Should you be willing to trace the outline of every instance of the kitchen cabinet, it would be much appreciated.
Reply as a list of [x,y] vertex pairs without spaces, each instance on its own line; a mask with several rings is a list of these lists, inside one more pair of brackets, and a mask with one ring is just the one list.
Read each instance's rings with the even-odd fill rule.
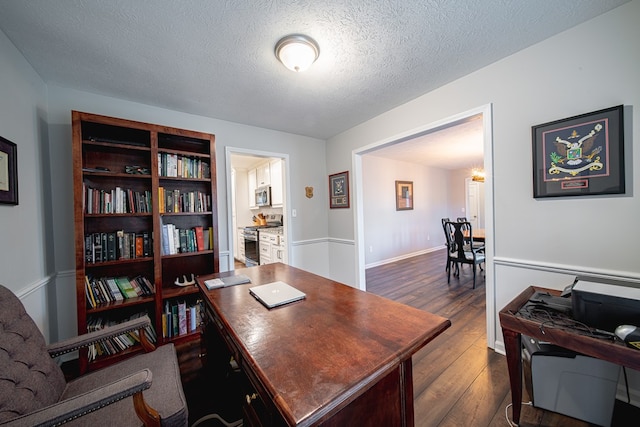
[[270,162],[267,162],[258,166],[256,169],[256,183],[257,187],[269,186],[271,183]]
[[269,165],[270,169],[271,187],[271,203],[273,207],[282,207],[284,202],[283,195],[283,163],[282,159],[276,158],[278,159],[271,159]]
[[248,187],[249,209],[256,209],[255,191],[257,187],[256,184],[256,169],[252,169],[248,171]]
[[286,243],[284,235],[278,235],[278,245],[271,245],[271,262],[281,262],[286,264],[287,260]]
[[259,231],[259,239],[260,265],[268,264],[272,263],[271,258],[271,242],[273,238],[277,236],[271,234],[263,231]]
[[278,262],[286,263],[287,259],[286,244],[285,238],[281,229],[267,229],[259,231],[260,265],[268,264]]

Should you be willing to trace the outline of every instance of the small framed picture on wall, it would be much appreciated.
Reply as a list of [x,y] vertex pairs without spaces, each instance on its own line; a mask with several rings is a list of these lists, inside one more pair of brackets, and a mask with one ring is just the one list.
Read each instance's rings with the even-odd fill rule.
[[337,173],[329,176],[330,208],[349,208],[349,191],[348,170],[343,172]]
[[14,143],[4,138],[0,137],[0,203],[4,204],[17,205],[18,203],[18,184],[17,161],[17,145]]
[[413,210],[413,181],[395,181],[396,206],[396,210]]

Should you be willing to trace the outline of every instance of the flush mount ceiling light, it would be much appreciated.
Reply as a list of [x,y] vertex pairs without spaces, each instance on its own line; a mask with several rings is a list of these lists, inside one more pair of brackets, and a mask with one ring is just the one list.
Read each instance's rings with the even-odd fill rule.
[[296,72],[300,72],[305,70],[311,66],[317,59],[320,53],[318,45],[313,39],[305,35],[299,34],[293,34],[284,37],[278,41],[275,47],[275,56],[289,69]]

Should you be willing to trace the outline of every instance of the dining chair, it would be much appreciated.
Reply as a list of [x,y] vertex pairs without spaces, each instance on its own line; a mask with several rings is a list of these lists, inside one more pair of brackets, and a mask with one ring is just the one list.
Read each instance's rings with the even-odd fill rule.
[[[451,267],[453,263],[450,256],[451,251],[450,250],[453,244],[453,228],[448,225],[451,219],[447,218],[442,218],[441,220],[444,234],[445,236],[445,245],[447,249],[447,261],[445,267],[445,272],[449,272]],[[456,272],[459,268],[457,263],[455,263],[455,266]]]
[[[84,426],[188,426],[188,407],[182,387],[178,362],[173,344],[167,344],[156,348],[146,338],[145,328],[150,324],[150,318],[146,316],[46,346],[44,337],[19,300],[9,289],[0,285],[0,426],[50,426],[62,424]],[[85,346],[135,331],[146,352],[138,354],[120,362],[67,381],[62,370],[54,358]]]
[[[473,235],[472,225],[468,222],[459,222],[447,222],[446,225],[450,227],[453,231],[452,243],[448,249],[448,257],[447,262],[459,264],[469,264],[473,266],[473,287],[475,290],[476,284],[476,265],[480,265],[485,262],[485,255],[482,249],[476,249],[472,247]],[[447,282],[450,283],[451,270],[449,270],[447,276]],[[455,269],[454,276],[459,277],[459,269]],[[468,230],[467,237],[463,234],[465,229]]]

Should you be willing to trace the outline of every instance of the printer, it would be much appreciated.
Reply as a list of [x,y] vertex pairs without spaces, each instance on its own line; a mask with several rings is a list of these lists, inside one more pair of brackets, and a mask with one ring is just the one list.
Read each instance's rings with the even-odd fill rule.
[[590,327],[610,332],[614,332],[617,327],[624,324],[640,326],[640,283],[628,281],[590,278],[578,276],[571,287],[572,312],[574,319]]
[[522,358],[525,387],[532,401],[533,407],[549,410],[594,424],[607,427],[611,425],[620,370],[620,366],[601,360],[590,357],[523,335],[522,340]]

